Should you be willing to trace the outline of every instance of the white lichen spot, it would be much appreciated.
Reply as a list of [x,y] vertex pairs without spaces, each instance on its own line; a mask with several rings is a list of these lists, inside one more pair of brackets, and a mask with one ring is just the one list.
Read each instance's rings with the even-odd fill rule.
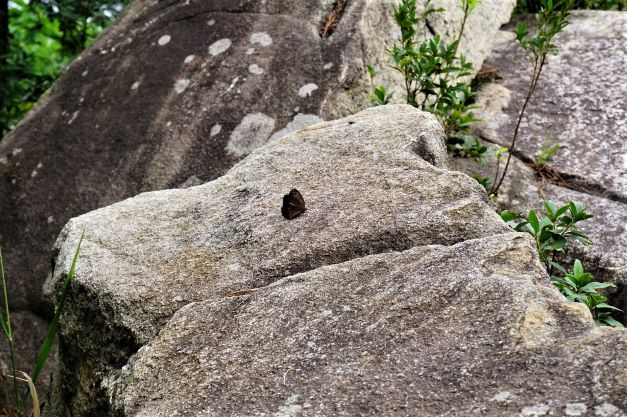
[[216,23],[215,20],[216,19],[211,19],[207,22],[208,26],[212,26]]
[[333,67],[333,63],[330,62],[330,63],[325,64],[323,67],[324,70],[328,70],[332,68]]
[[248,71],[253,74],[260,75],[264,73],[264,69],[259,66],[258,65],[253,63],[254,64],[250,64],[248,68]]
[[241,265],[240,264],[236,262],[237,263],[229,264],[227,267],[228,270],[233,271],[239,271],[241,269]]
[[222,130],[222,126],[220,124],[216,124],[211,128],[210,135],[212,137],[218,135],[221,131]]
[[88,75],[88,70],[86,70],[82,72],[81,76],[84,77]]
[[14,148],[11,152],[12,156],[16,156],[22,152],[22,148]]
[[186,90],[190,83],[190,79],[181,79],[176,81],[175,86],[175,91],[179,94],[183,93]]
[[193,61],[195,57],[195,55],[189,55],[184,59],[184,63],[187,64]]
[[565,407],[564,412],[566,416],[571,416],[575,417],[585,415],[587,411],[587,406],[583,403],[567,403]]
[[171,120],[170,122],[169,120],[166,124],[166,127],[170,127],[172,124]]
[[224,52],[231,47],[232,43],[232,41],[231,40],[227,38],[223,38],[213,43],[209,48],[209,52],[212,56],[216,56]]
[[294,417],[301,414],[303,407],[297,403],[300,396],[295,394],[288,398],[283,406],[280,406],[277,412],[273,414],[273,417]]
[[182,296],[179,294],[177,295],[176,296],[172,298],[172,302],[182,302],[184,300]]
[[158,40],[158,45],[163,46],[169,43],[171,39],[171,36],[169,35],[162,35]]
[[140,84],[140,82],[139,81],[135,81],[132,85],[130,89],[133,90],[137,90]]
[[594,410],[595,416],[600,417],[618,417],[618,415],[619,409],[615,406],[611,404],[607,403],[604,403],[600,405],[595,407]]
[[47,217],[47,222],[48,224],[52,224],[54,222],[54,218],[52,215]]
[[237,157],[244,157],[267,142],[275,126],[275,120],[272,118],[262,113],[253,113],[245,116],[239,124],[230,135],[230,139],[226,147],[227,152]]
[[8,164],[8,158],[6,156],[2,155],[0,155],[0,165],[4,165]]
[[255,48],[248,48],[245,53],[247,54],[245,55],[250,55],[254,53],[255,52]]
[[72,124],[73,122],[77,117],[79,113],[79,111],[78,110],[74,112],[71,117],[69,121],[68,120],[68,125]]
[[309,83],[304,85],[299,89],[298,94],[301,97],[310,97],[313,92],[314,91],[318,89],[317,85],[313,83]]
[[523,416],[532,417],[538,417],[547,415],[549,411],[549,406],[544,404],[537,404],[539,405],[528,406],[524,407],[521,411],[521,412]]
[[264,47],[271,45],[273,41],[270,35],[266,32],[256,32],[250,35],[250,42],[254,44],[259,44]]

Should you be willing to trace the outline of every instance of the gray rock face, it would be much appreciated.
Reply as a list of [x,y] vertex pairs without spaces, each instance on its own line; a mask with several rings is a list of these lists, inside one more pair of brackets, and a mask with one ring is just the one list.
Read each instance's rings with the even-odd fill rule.
[[[532,239],[522,234],[513,233],[468,241],[452,246],[423,246],[396,253],[373,255],[289,277],[249,294],[189,304],[177,312],[152,342],[140,350],[121,374],[114,399],[121,415],[146,416],[297,416],[333,415],[338,416],[467,416],[477,414],[484,416],[595,415],[592,410],[603,407],[617,412],[608,415],[619,416],[626,406],[626,382],[622,373],[627,355],[627,332],[595,327],[584,306],[566,302],[549,282],[537,259]],[[585,410],[579,414],[564,414],[565,409]]]
[[[49,273],[49,250],[62,226],[73,216],[134,196],[140,192],[189,185],[188,178],[196,177],[200,183],[215,179],[274,134],[319,121],[348,115],[369,104],[365,93],[371,88],[364,64],[373,63],[383,70],[379,82],[399,83],[399,76],[389,69],[387,49],[399,35],[392,19],[394,0],[361,0],[348,2],[333,33],[322,39],[320,33],[336,2],[329,0],[293,0],[238,2],[229,0],[209,1],[159,2],[136,0],[118,21],[73,63],[32,113],[0,145],[0,244],[4,248],[9,269],[22,279],[19,286],[14,286],[11,295],[15,308],[42,307],[41,284]],[[463,48],[479,66],[490,48],[492,35],[508,19],[515,1],[484,0],[473,14],[475,30],[469,29]],[[459,13],[452,2],[439,30],[459,26]]]
[[[560,141],[560,147],[552,161],[553,167],[571,184],[581,190],[625,203],[627,199],[627,169],[624,156],[627,152],[627,74],[624,70],[627,63],[624,47],[624,34],[627,30],[627,14],[620,12],[576,11],[570,19],[571,23],[554,41],[560,50],[559,56],[550,56],[544,68],[539,84],[526,112],[516,148],[519,157],[527,161],[535,160],[538,152],[548,141]],[[522,53],[510,32],[501,36],[502,40],[486,62],[500,70],[505,76],[498,84],[488,85],[482,94],[483,111],[477,112],[484,121],[480,128],[481,135],[494,142],[509,146],[517,117],[530,82],[531,65],[516,58]]]
[[[474,180],[443,165],[447,154],[441,129],[435,117],[406,105],[372,108],[344,119],[315,125],[272,141],[252,154],[219,179],[193,188],[146,193],[73,219],[67,224],[57,243],[57,288],[67,270],[81,231],[85,229],[85,238],[73,285],[72,300],[64,314],[60,340],[60,356],[51,415],[108,415],[113,412],[111,398],[121,398],[115,383],[129,357],[156,337],[175,312],[191,303],[220,300],[225,296],[252,292],[292,275],[375,254],[433,245],[451,245],[471,239],[501,234],[510,231],[488,204],[484,192]],[[290,222],[281,216],[282,196],[296,187],[306,200],[307,212]]]

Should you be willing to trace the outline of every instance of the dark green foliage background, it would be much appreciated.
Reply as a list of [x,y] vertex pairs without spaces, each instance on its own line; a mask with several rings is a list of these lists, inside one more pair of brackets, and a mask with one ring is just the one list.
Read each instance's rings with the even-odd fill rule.
[[[575,9],[585,9],[608,10],[625,10],[627,4],[627,0],[575,0],[573,7]],[[541,0],[518,0],[517,5],[515,9],[515,13],[535,13],[540,10]]]
[[0,0],[0,139],[13,128],[59,75],[65,66],[86,47],[91,44],[96,36],[109,25],[129,0],[10,0]]

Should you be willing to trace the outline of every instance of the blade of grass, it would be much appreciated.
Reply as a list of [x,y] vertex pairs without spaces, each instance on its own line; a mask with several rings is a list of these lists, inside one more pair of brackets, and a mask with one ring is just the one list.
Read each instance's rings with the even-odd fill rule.
[[19,408],[18,393],[16,374],[16,365],[13,342],[11,327],[10,315],[8,298],[6,280],[1,249],[0,250],[0,272],[2,283],[5,308],[6,320],[2,319],[2,327],[7,339],[9,347],[11,359],[13,379],[14,384],[15,404],[16,408]]
[[33,381],[36,381],[38,376],[43,368],[49,355],[50,351],[52,345],[57,331],[59,319],[64,307],[65,300],[74,274],[77,260],[79,255],[80,249],[84,234],[83,230],[74,255],[70,269],[65,279],[61,295],[57,301],[55,313],[52,321],[48,329],[48,333],[43,343],[37,358],[35,370],[33,372],[31,377]]

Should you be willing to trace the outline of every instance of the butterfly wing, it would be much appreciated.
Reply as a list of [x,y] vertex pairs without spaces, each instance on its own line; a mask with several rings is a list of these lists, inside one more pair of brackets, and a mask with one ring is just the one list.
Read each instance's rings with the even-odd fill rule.
[[283,196],[283,205],[281,210],[282,216],[289,220],[290,220],[300,215],[305,212],[306,208],[304,199],[301,194],[297,189],[292,189],[289,194]]

